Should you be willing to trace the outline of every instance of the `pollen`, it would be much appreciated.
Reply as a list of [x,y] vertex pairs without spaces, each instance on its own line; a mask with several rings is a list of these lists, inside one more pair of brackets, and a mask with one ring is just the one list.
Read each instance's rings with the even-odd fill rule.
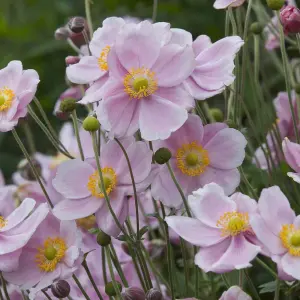
[[110,46],[107,46],[103,48],[98,59],[98,64],[99,68],[103,71],[108,71],[108,67],[107,58],[111,48]]
[[130,97],[131,98],[139,99],[147,97],[153,94],[157,89],[157,81],[155,77],[155,73],[150,71],[149,69],[142,67],[144,68],[130,69],[128,73],[124,78],[124,90]]
[[216,226],[222,229],[222,236],[235,236],[241,233],[242,232],[246,232],[252,233],[252,230],[249,223],[249,218],[248,213],[229,212],[225,212],[220,218],[217,222]]
[[15,96],[14,92],[10,89],[6,87],[0,89],[0,111],[5,111],[9,109],[12,106],[13,100],[15,97]]
[[178,149],[176,154],[177,166],[181,172],[189,176],[198,176],[203,173],[204,173],[206,169],[210,162],[208,152],[207,150],[203,149],[204,148],[195,141],[188,144],[184,144]]
[[50,237],[45,240],[43,245],[37,249],[38,253],[36,255],[36,260],[37,265],[41,271],[48,272],[53,272],[56,268],[57,264],[64,258],[67,248],[65,241],[61,238],[60,237],[52,238],[51,239]]
[[296,256],[300,256],[300,229],[296,229],[294,225],[292,224],[286,224],[284,225],[283,225],[279,235],[282,243],[283,245],[288,251],[291,255]]
[[[103,181],[104,187],[106,191],[107,195],[109,195],[113,190],[117,182],[117,177],[115,171],[112,169],[114,168],[107,167],[103,168],[102,167]],[[95,171],[90,177],[87,186],[88,189],[94,197],[101,198],[105,197],[104,196],[104,192],[102,189],[100,178],[98,171]]]
[[5,220],[1,215],[0,218],[0,229],[3,229],[7,224],[7,220]]

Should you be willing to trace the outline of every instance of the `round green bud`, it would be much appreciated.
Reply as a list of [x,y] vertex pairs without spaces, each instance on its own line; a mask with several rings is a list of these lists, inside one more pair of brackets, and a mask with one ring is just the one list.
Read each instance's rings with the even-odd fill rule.
[[72,98],[67,98],[63,100],[62,101],[60,105],[60,111],[64,113],[71,113],[74,109],[75,111],[76,105],[76,100]]
[[[113,285],[112,281],[110,282],[108,282],[105,286],[105,292],[108,296],[112,296],[113,297],[117,295],[117,294]],[[122,286],[117,280],[116,283],[117,287],[121,293],[122,290]]]
[[87,116],[83,122],[83,128],[87,131],[93,132],[98,130],[100,128],[100,124],[97,118],[96,118],[92,116],[88,116],[88,118]]
[[273,10],[280,10],[283,6],[285,4],[285,0],[267,0],[267,3],[268,7],[272,9]]
[[256,22],[252,23],[250,27],[250,31],[254,34],[258,35],[262,33],[263,29],[263,27],[259,22]]
[[108,246],[111,242],[111,237],[101,230],[99,230],[99,232],[97,236],[97,243],[101,246]]
[[227,127],[236,129],[238,128],[234,121],[230,119],[226,120],[225,123],[229,126]]
[[165,148],[161,148],[157,150],[154,155],[154,160],[159,164],[163,164],[167,163],[170,159],[172,155],[169,149]]
[[296,83],[298,84],[295,84],[294,89],[296,93],[300,95],[300,83]]
[[222,122],[224,119],[224,115],[222,111],[220,109],[216,108],[212,108],[211,110],[210,108],[210,112],[214,119],[218,122]]

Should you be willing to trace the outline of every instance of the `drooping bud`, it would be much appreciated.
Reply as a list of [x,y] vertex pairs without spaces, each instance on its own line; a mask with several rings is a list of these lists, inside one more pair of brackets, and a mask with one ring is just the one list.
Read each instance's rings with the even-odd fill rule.
[[224,119],[224,115],[222,111],[220,109],[216,108],[212,108],[211,110],[210,108],[210,112],[214,119],[218,122],[222,122]]
[[154,160],[159,164],[164,164],[168,162],[172,156],[172,155],[169,149],[165,148],[161,148],[157,150],[154,155]]
[[66,66],[67,65],[72,65],[78,63],[80,61],[80,57],[78,56],[67,56],[65,59]]
[[76,100],[72,98],[67,98],[63,100],[60,105],[60,111],[64,113],[71,113],[74,109],[75,111],[76,105]]
[[126,288],[125,291],[121,294],[124,300],[145,300],[145,294],[143,290],[141,288],[137,287],[128,287],[130,288]]
[[67,40],[69,37],[69,33],[68,29],[64,27],[61,27],[57,29],[54,34],[56,40]]
[[83,122],[83,125],[82,125],[85,130],[91,132],[97,131],[100,127],[100,123],[99,123],[98,119],[92,116],[88,116],[88,118],[87,116]]
[[60,280],[57,282],[52,284],[51,289],[53,296],[57,298],[65,298],[69,296],[70,292],[70,286],[68,282],[64,280]]
[[284,29],[285,34],[294,33],[299,33],[300,31],[300,10],[294,6],[288,5],[281,9],[280,14],[280,20]]
[[254,34],[258,35],[262,33],[263,29],[263,27],[259,22],[255,22],[251,24],[250,27],[250,31]]
[[68,21],[68,25],[71,31],[75,33],[80,33],[84,30],[85,26],[85,19],[82,17],[77,16],[72,18],[71,18],[69,22]]
[[111,242],[111,237],[101,230],[99,228],[99,232],[97,236],[97,242],[99,245],[104,247],[109,245]]
[[[30,165],[26,159],[22,159],[18,165],[18,168],[22,177],[27,180],[31,181],[35,181],[36,179],[34,172],[32,170]],[[38,174],[41,175],[42,169],[40,164],[36,159],[32,158],[31,160],[34,167],[36,169]]]
[[273,10],[280,10],[283,6],[285,4],[285,0],[267,0],[267,3],[268,7],[272,9]]
[[[109,282],[105,285],[105,292],[108,296],[112,296],[112,297],[117,295],[117,294],[113,285],[113,281]],[[117,280],[116,283],[117,287],[121,293],[122,290],[122,286]]]
[[146,298],[144,299],[149,300],[163,300],[163,296],[161,292],[157,289],[154,288],[150,289],[146,294]]

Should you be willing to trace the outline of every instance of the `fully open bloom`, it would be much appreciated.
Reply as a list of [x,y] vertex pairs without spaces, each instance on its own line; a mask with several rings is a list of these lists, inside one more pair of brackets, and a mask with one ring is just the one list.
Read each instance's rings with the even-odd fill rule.
[[261,249],[257,244],[257,240],[250,225],[249,220],[250,216],[255,213],[257,209],[257,205],[255,201],[247,196],[240,193],[236,193],[229,198],[224,193],[223,189],[215,183],[211,183],[193,193],[188,199],[189,205],[194,218],[182,216],[174,216],[166,217],[165,220],[172,229],[184,239],[192,244],[202,247],[195,257],[195,264],[206,272],[211,272],[221,273],[244,268],[251,266],[250,261],[254,259]]
[[[98,225],[106,233],[113,236],[118,235],[120,231],[111,214],[106,203],[95,161],[93,160],[80,161],[79,159],[73,159],[65,162],[58,167],[56,176],[53,180],[53,187],[66,198],[54,207],[54,214],[59,218],[63,220],[72,220],[86,217],[95,213]],[[128,214],[128,203],[127,196],[133,194],[132,183],[127,162],[125,157],[120,147],[116,141],[111,141],[102,146],[100,160],[103,176],[104,185],[112,208],[121,224],[124,222]],[[144,142],[134,142],[132,138],[122,141],[129,158],[134,176],[136,185],[138,191],[143,191],[150,185],[152,180],[151,169],[152,153]]]
[[5,272],[4,276],[6,280],[21,287],[21,289],[28,289],[32,288],[31,293],[33,294],[50,285],[56,280],[61,279],[66,279],[72,276],[73,272],[80,266],[82,259],[80,250],[81,240],[81,236],[74,221],[59,221],[50,213],[45,220],[40,225],[32,237],[22,250],[22,253],[19,260],[19,266],[17,270],[12,272]]
[[18,122],[19,118],[25,117],[27,113],[27,106],[32,100],[36,92],[37,86],[39,82],[39,76],[35,70],[27,70],[23,71],[22,63],[19,61],[11,61],[5,68],[0,70],[0,132],[4,132],[12,130],[14,126],[16,126]]
[[286,137],[282,143],[282,146],[285,158],[287,162],[292,169],[296,171],[296,173],[290,172],[287,173],[287,175],[297,182],[300,183],[300,145],[292,142],[287,138]]
[[195,64],[193,51],[191,45],[167,44],[166,36],[170,31],[166,23],[160,23],[152,24],[148,21],[144,21],[138,24],[128,24],[124,25],[117,36],[115,44],[111,49],[108,55],[108,64],[110,72],[110,77],[105,87],[103,99],[97,109],[97,114],[103,127],[113,135],[119,136],[132,135],[139,129],[143,138],[147,140],[167,139],[172,132],[181,127],[187,118],[187,108],[193,107],[193,101],[190,95],[183,89],[181,84],[193,71]]
[[291,208],[288,200],[286,197],[277,186],[273,186],[262,191],[258,204],[258,213],[250,217],[250,223],[257,237],[260,241],[268,250],[273,261],[277,263],[278,272],[280,277],[284,280],[293,280],[293,278],[300,279],[300,216],[296,217],[294,212]]
[[18,266],[20,256],[23,248],[35,232],[37,228],[47,215],[49,211],[47,204],[41,204],[34,212],[33,210],[36,203],[33,199],[28,198],[23,201],[19,207],[14,210],[11,214],[4,218],[4,217],[0,215],[0,271],[10,271],[15,270]]
[[16,186],[12,185],[5,185],[5,183],[3,175],[0,169],[0,216],[1,216],[5,218],[10,214],[12,213],[15,208],[15,205],[13,195],[16,189]]
[[[154,142],[153,145],[156,149],[163,147],[167,147],[172,153],[172,157],[169,162],[175,174],[176,178],[180,184],[186,196],[195,190],[209,183],[214,182],[223,187],[226,194],[228,195],[234,192],[240,181],[240,175],[237,167],[241,165],[244,159],[245,155],[246,140],[240,132],[234,129],[228,128],[226,124],[222,123],[214,123],[203,126],[200,118],[195,115],[190,115],[186,123],[167,140]],[[160,170],[151,187],[152,194],[155,199],[161,201],[168,206],[176,207],[182,204],[182,199],[169,173],[167,166],[163,165]]]
[[241,289],[241,288],[237,286],[233,286],[228,289],[228,290],[224,292],[219,300],[252,300],[252,298]]

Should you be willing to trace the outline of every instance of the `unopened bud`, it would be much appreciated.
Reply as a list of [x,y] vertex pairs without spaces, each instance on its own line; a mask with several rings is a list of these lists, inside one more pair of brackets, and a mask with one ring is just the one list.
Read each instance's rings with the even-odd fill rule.
[[99,230],[99,232],[97,236],[97,242],[99,245],[105,247],[103,246],[108,246],[111,242],[111,237],[101,230]]
[[64,280],[60,280],[56,283],[53,283],[51,287],[52,294],[57,298],[65,298],[69,296],[70,292],[70,286],[68,282]]
[[270,8],[273,10],[280,10],[283,6],[285,4],[285,0],[267,0],[267,4],[269,7]]
[[78,63],[80,61],[80,57],[76,56],[67,56],[65,59],[66,66],[67,65],[72,65]]
[[92,116],[88,116],[88,118],[87,116],[83,122],[83,125],[82,125],[85,130],[91,132],[97,131],[100,127],[100,123],[99,123],[98,119]]
[[69,37],[69,32],[67,28],[61,27],[59,28],[55,31],[54,36],[56,40],[67,40]]
[[172,155],[169,149],[165,148],[160,148],[155,152],[154,157],[155,161],[159,164],[164,164],[168,162],[171,159]]
[[297,94],[300,95],[300,83],[296,83],[298,84],[295,84],[294,89]]
[[252,23],[250,27],[250,31],[254,34],[258,35],[262,33],[263,29],[263,27],[259,22],[256,22]]
[[280,14],[280,20],[284,29],[285,34],[294,33],[299,33],[300,31],[300,11],[297,7],[290,5],[288,5],[281,9]]
[[[108,282],[105,286],[105,292],[108,296],[112,296],[112,297],[117,295],[117,291],[116,293],[113,283],[113,282]],[[122,289],[122,285],[117,281],[115,282],[117,286],[117,287],[121,293]]]
[[128,287],[130,288],[126,288],[125,291],[121,294],[124,300],[145,300],[145,294],[143,290],[141,288],[137,287]]
[[[27,180],[31,181],[35,181],[36,179],[36,177],[29,163],[26,159],[22,159],[18,165],[18,168],[22,177]],[[38,174],[41,175],[42,171],[41,165],[40,164],[35,158],[31,159],[33,165]]]
[[85,19],[82,17],[77,16],[77,17],[70,18],[72,19],[68,22],[68,25],[71,31],[75,33],[80,33],[84,30],[85,26]]
[[60,106],[60,111],[64,113],[71,113],[74,109],[75,111],[76,105],[76,100],[72,98],[67,98],[63,100],[62,99]]
[[149,300],[163,300],[163,296],[161,292],[157,289],[154,288],[150,289],[146,294],[146,298],[144,299]]
[[211,110],[210,108],[210,112],[214,119],[218,122],[222,122],[224,120],[224,116],[222,111],[220,109],[216,108],[212,108]]

